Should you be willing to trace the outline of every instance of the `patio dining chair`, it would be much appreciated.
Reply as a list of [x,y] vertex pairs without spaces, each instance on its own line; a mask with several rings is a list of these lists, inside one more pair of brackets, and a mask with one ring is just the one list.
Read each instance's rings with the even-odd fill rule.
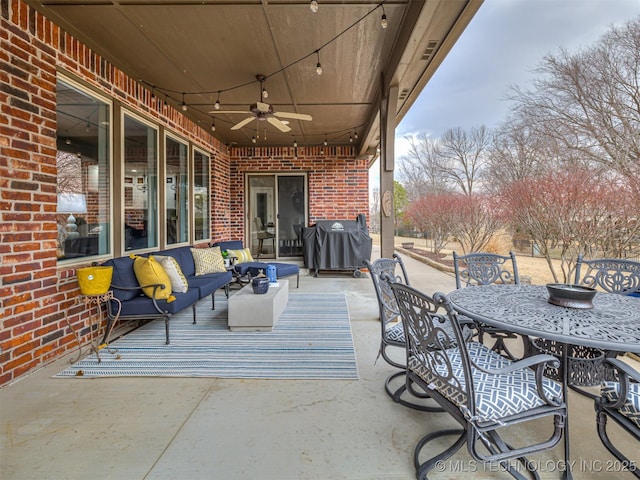
[[[606,381],[602,383],[600,395],[595,398],[595,406],[598,435],[604,446],[632,473],[640,479],[640,469],[637,464],[638,459],[631,460],[614,445],[607,430],[608,418],[612,420],[637,441],[640,441],[640,373],[627,364],[617,359],[606,359],[606,361],[616,373],[616,381]],[[621,438],[617,435],[612,438]]]
[[[409,284],[409,280],[404,263],[399,255],[394,253],[392,258],[381,258],[371,262],[364,259],[364,263],[368,269],[372,280],[378,301],[381,332],[380,348],[376,360],[381,356],[389,365],[401,369],[388,377],[385,382],[385,391],[395,402],[411,408],[427,411],[443,411],[439,408],[423,405],[421,401],[415,402],[419,398],[428,398],[428,395],[423,392],[414,391],[411,385],[407,386],[406,375],[404,330],[400,319],[395,297],[390,287],[390,281]],[[396,386],[398,380],[403,381]],[[408,395],[404,395],[406,391]]]
[[[520,281],[515,253],[510,251],[508,256],[490,253],[478,252],[460,256],[454,250],[453,255],[454,270],[457,289],[477,285],[487,285],[500,283],[507,284],[519,284]],[[494,339],[492,350],[503,354],[512,360],[516,358],[509,349],[505,340],[510,339],[516,339],[517,335],[512,332],[507,332],[485,324],[477,324],[478,338],[480,342],[485,341],[485,333]],[[529,338],[523,338],[525,354],[530,351]]]
[[[577,258],[574,281],[575,284],[589,287],[609,293],[640,297],[640,262],[622,259],[608,258],[591,259],[587,261],[581,253]],[[591,398],[596,398],[594,394],[581,388],[582,385],[597,385],[603,380],[607,381],[614,380],[618,377],[608,363],[604,362],[604,358],[614,358],[623,353],[615,351],[603,350],[591,347],[582,352],[579,360],[582,372],[590,372],[590,378],[586,378],[581,385],[571,385],[572,389]]]
[[[544,367],[549,363],[557,365],[559,360],[550,355],[542,354],[515,361],[506,358],[479,342],[466,339],[446,294],[436,293],[430,297],[407,285],[392,283],[391,288],[394,293],[404,328],[406,343],[407,378],[430,393],[431,398],[459,423],[460,428],[432,431],[419,440],[414,450],[414,463],[418,480],[426,479],[429,471],[452,456],[464,445],[474,460],[498,466],[516,478],[525,478],[510,460],[517,460],[528,471],[535,470],[534,465],[524,456],[552,449],[563,437],[566,415],[566,405],[561,384],[544,376]],[[422,453],[430,442],[439,443],[439,438],[452,435],[458,437],[449,448],[423,461]],[[534,422],[539,422],[544,426],[546,434],[532,435],[523,431]],[[517,445],[509,442],[504,437],[507,432],[514,434],[511,438],[518,438]]]

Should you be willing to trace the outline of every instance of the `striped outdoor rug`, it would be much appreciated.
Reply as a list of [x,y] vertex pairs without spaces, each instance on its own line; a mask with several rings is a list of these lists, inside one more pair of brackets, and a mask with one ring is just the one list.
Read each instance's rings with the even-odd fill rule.
[[230,332],[227,326],[227,299],[223,296],[216,296],[216,310],[211,310],[211,298],[203,299],[197,306],[197,325],[192,324],[191,308],[173,317],[170,322],[170,345],[165,345],[164,321],[155,320],[111,343],[112,349],[117,350],[115,355],[103,349],[100,354],[101,362],[92,354],[56,375],[57,378],[134,377],[201,377],[287,379],[358,379],[358,373],[346,299],[343,293],[330,294],[290,293],[288,304],[272,332]]

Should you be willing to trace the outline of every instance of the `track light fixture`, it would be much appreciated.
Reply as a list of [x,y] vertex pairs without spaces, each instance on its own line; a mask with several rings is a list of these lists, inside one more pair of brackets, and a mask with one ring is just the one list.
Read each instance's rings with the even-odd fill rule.
[[316,50],[317,60],[316,72],[318,75],[322,75],[323,72],[322,67],[320,61],[319,54],[319,50]]
[[221,107],[220,100],[219,102],[220,96],[220,91],[218,91],[218,94],[217,99],[214,105],[214,109],[217,110],[219,110]]
[[317,13],[318,9],[318,4],[317,0],[311,0],[310,5],[310,9],[313,13]]
[[381,26],[384,30],[385,29],[388,27],[388,23],[386,13],[384,9],[384,7],[381,3],[381,5],[383,13],[381,19]]
[[182,111],[186,112],[188,108],[185,102],[184,96],[185,98],[185,93],[183,93],[182,96],[182,103],[181,105]]

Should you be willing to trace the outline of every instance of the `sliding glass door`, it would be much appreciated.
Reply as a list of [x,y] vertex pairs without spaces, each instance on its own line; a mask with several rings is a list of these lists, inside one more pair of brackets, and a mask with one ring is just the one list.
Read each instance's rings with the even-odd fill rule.
[[259,174],[250,174],[248,178],[247,185],[249,186],[246,205],[247,217],[247,237],[246,241],[254,257],[267,258],[294,257],[302,256],[302,230],[306,223],[307,214],[306,175],[271,174],[267,175]]

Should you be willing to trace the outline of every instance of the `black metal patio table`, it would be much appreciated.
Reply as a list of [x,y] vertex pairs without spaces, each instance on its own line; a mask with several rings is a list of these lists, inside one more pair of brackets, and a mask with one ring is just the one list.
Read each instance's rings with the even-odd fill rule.
[[[579,309],[556,306],[548,302],[548,293],[546,287],[541,285],[488,285],[470,287],[453,291],[448,296],[456,311],[475,320],[523,335],[556,341],[562,345],[562,376],[565,401],[567,401],[568,379],[568,346],[577,345],[615,351],[640,353],[640,299],[626,296],[599,292],[594,296],[592,309]],[[567,418],[564,441],[566,467],[563,478],[572,479],[569,457],[569,423]]]

